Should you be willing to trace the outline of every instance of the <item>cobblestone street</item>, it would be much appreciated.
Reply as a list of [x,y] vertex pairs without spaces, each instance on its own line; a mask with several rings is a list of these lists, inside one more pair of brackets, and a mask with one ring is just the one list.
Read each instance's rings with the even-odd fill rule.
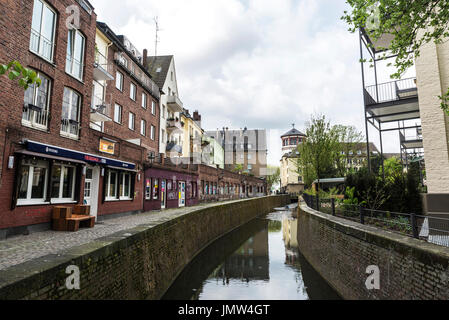
[[234,202],[232,201],[225,202],[206,204],[185,208],[171,209],[159,212],[152,212],[104,220],[95,225],[93,229],[87,229],[83,228],[74,233],[70,232],[45,231],[33,233],[29,235],[15,236],[0,242],[0,270],[40,257],[50,254],[54,254],[66,249],[88,243],[93,240],[119,232],[128,230],[143,224],[147,224],[151,223],[156,225],[199,209]]

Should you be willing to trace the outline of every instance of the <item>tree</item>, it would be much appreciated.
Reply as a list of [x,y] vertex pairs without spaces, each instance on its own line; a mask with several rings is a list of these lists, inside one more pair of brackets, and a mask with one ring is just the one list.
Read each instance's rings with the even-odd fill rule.
[[332,177],[336,175],[335,162],[335,155],[338,149],[338,137],[335,131],[331,128],[330,123],[326,121],[325,116],[312,116],[311,120],[306,131],[307,140],[299,146],[298,173],[304,177],[305,183],[309,187],[315,179],[320,179]]
[[336,145],[337,148],[335,156],[337,161],[335,161],[337,170],[340,177],[344,177],[348,174],[349,170],[347,164],[347,159],[351,151],[353,152],[357,151],[355,149],[359,146],[363,139],[363,134],[359,131],[353,126],[336,125],[332,128],[337,136],[338,143]]
[[[392,182],[398,177],[402,176],[403,174],[403,168],[401,163],[400,160],[395,157],[391,157],[393,158],[386,159],[384,162],[385,178],[388,182]],[[380,168],[379,171],[379,176],[382,176],[382,168]]]
[[[396,69],[395,73],[390,76],[393,78],[399,78],[409,67],[413,66],[415,58],[420,56],[420,49],[423,45],[432,41],[438,44],[445,40],[449,35],[448,29],[449,19],[449,0],[347,0],[346,1],[352,8],[351,12],[345,11],[342,19],[346,21],[350,26],[350,31],[355,32],[360,28],[365,28],[375,43],[383,34],[391,34],[394,38],[388,48],[382,48],[389,50],[392,55],[396,55],[394,65]],[[442,100],[441,107],[449,115],[449,88],[447,93],[439,98]],[[368,27],[371,25],[376,27]]]
[[241,173],[243,170],[243,165],[241,164],[236,164],[233,169],[233,171],[237,173]]
[[272,186],[278,184],[280,181],[280,168],[276,166],[268,166],[267,169],[268,170],[266,179],[268,188],[268,190],[271,190]]
[[26,90],[31,85],[35,84],[39,87],[41,83],[41,79],[37,75],[35,71],[25,68],[17,61],[13,61],[6,65],[0,64],[0,75],[5,75],[9,70],[8,78],[13,81],[19,78],[18,84]]

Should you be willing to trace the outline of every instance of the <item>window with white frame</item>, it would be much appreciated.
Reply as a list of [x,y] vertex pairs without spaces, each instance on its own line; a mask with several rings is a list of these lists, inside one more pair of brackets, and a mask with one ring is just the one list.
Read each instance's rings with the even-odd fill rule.
[[30,51],[37,54],[45,59],[49,61],[53,61],[55,38],[56,14],[48,4],[40,0],[34,0],[32,21],[30,43]]
[[117,71],[116,74],[116,88],[120,90],[121,91],[123,91],[123,74]]
[[74,200],[75,190],[76,167],[70,165],[60,164],[54,163],[52,169],[50,180],[51,182],[50,186],[50,190],[52,202],[70,202]]
[[69,137],[78,138],[80,126],[79,122],[80,116],[81,96],[73,90],[69,88],[65,87],[64,89],[62,111],[61,130],[61,134]]
[[136,101],[136,98],[137,88],[135,84],[131,82],[130,85],[130,98],[135,101]]
[[114,110],[114,122],[121,124],[122,122],[122,107],[120,105],[116,104],[115,103]]
[[22,124],[26,126],[36,127],[43,129],[47,129],[48,124],[49,112],[49,101],[51,86],[51,82],[49,78],[40,73],[36,73],[41,80],[41,84],[39,87],[34,84],[30,85],[26,91],[24,97],[24,107],[22,117]]
[[166,117],[166,107],[164,104],[162,107],[162,114],[161,116],[164,120]]
[[119,194],[120,200],[130,200],[131,198],[131,183],[132,175],[129,173],[122,173],[120,174],[119,175]]
[[107,188],[106,192],[107,196],[106,197],[107,200],[117,200],[118,184],[118,179],[119,173],[116,171],[110,171],[108,172],[107,181]]
[[47,191],[48,163],[47,161],[23,159],[19,169],[19,185],[17,205],[24,205],[44,203],[45,201]]
[[142,108],[147,109],[147,95],[144,93],[142,93],[142,102],[141,104]]
[[68,32],[67,52],[66,59],[66,72],[76,78],[82,81],[83,75],[83,70],[85,41],[85,37],[81,33],[81,32],[75,29],[73,29]]
[[151,129],[150,136],[151,140],[155,140],[155,126],[151,125]]
[[140,132],[142,136],[146,136],[146,121],[142,119],[141,121],[141,125]]
[[153,99],[152,101],[151,112],[154,116],[156,113],[156,105]]
[[131,130],[135,130],[135,113],[134,115],[131,111],[129,114],[129,129]]
[[161,129],[161,135],[162,143],[166,143],[166,137],[165,130],[163,129]]

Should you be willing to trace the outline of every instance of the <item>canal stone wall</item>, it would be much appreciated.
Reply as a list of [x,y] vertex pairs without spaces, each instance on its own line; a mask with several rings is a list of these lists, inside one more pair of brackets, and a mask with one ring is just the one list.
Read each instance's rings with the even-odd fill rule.
[[[348,299],[449,299],[449,248],[439,246],[376,228],[360,224],[318,212],[302,204],[299,209],[298,220],[299,218],[298,241],[301,252],[308,261],[321,275],[343,298]],[[368,290],[366,285],[369,275],[366,270],[370,266],[379,266],[380,283],[379,290]],[[370,277],[370,284],[374,283]]]
[[[159,299],[188,263],[211,242],[262,214],[268,213],[274,208],[286,205],[289,201],[288,196],[271,196],[259,198],[234,201],[222,204],[214,204],[155,225],[144,225],[93,241],[85,245],[72,248],[58,254],[49,255],[0,271],[0,300],[5,299]],[[80,289],[69,290],[66,285],[67,278],[77,273],[65,273],[70,266],[79,267]]]

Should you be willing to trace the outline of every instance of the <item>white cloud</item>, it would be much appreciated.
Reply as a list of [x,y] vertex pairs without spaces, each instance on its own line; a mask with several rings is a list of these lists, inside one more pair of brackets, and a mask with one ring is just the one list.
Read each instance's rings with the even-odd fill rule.
[[[189,0],[148,1],[126,0],[119,1],[103,0],[91,0],[101,21],[106,22],[118,34],[124,33],[136,46],[154,51],[154,16],[159,16],[161,30],[158,54],[175,54],[180,96],[186,108],[201,111],[204,129],[212,130],[226,126],[232,128],[248,127],[272,129],[269,145],[269,163],[278,164],[281,156],[280,135],[289,129],[292,122],[302,131],[311,113],[324,113],[333,123],[354,124],[365,133],[363,110],[358,40],[357,35],[348,33],[347,26],[339,19],[345,8],[344,1],[324,0],[285,0],[281,1],[263,0]],[[397,147],[395,138],[386,141],[386,151],[395,151]],[[378,142],[378,135],[373,132],[374,142]]]

